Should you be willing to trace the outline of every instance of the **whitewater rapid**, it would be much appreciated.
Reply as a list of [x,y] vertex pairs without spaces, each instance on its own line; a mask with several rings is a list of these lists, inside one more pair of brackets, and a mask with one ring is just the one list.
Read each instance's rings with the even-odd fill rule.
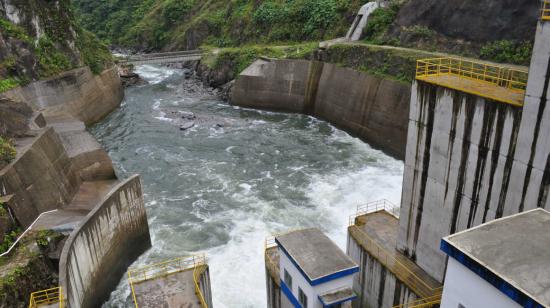
[[[347,221],[358,205],[385,198],[399,205],[403,172],[403,164],[327,123],[308,116],[252,110],[227,105],[196,81],[186,79],[182,70],[140,65],[136,70],[149,84],[128,88],[121,108],[93,128],[92,132],[109,153],[121,178],[136,173],[141,173],[153,247],[132,266],[139,266],[204,251],[209,258],[214,307],[266,307],[266,298],[263,248],[265,237],[289,229],[305,227],[319,227],[345,251]],[[127,281],[124,276],[104,307],[133,307]],[[198,119],[192,128],[181,132],[170,115],[178,112],[193,112]]]

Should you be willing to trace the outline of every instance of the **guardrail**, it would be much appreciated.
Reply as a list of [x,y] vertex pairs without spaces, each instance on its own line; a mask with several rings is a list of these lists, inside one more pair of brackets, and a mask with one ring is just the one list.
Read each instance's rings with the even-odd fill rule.
[[203,293],[200,287],[200,278],[201,276],[204,272],[205,268],[205,264],[201,264],[203,265],[196,266],[194,269],[193,275],[195,287],[195,293],[199,300],[200,304],[202,308],[208,308],[208,306],[203,294]]
[[550,20],[550,1],[548,0],[544,0],[542,3],[541,16],[541,20]]
[[57,209],[55,210],[53,210],[41,213],[27,229],[20,235],[14,243],[10,246],[8,250],[1,254],[0,253],[0,258],[1,258],[10,254],[10,253],[17,245],[23,238],[32,228],[41,217],[46,214],[52,213],[58,211]]
[[357,206],[356,214],[350,215],[349,220],[349,226],[354,225],[357,217],[372,213],[381,211],[385,211],[393,216],[399,220],[399,214],[400,208],[391,202],[385,199],[380,200]]
[[406,303],[392,307],[393,308],[433,308],[438,307],[441,303],[442,293],[440,292],[439,294],[414,301]]
[[520,70],[478,62],[457,58],[452,58],[443,58],[423,59],[417,61],[416,78],[421,79],[426,77],[450,75],[472,80],[489,83],[494,85],[512,90],[521,91],[525,91],[527,85],[528,75],[527,71]]
[[34,308],[42,306],[50,305],[58,303],[60,308],[64,307],[63,295],[61,287],[56,287],[49,289],[35,292],[31,293],[29,305],[28,308]]
[[349,232],[353,237],[355,233],[362,238],[356,238],[362,247],[368,251],[370,255],[386,266],[398,279],[406,284],[417,295],[426,297],[431,296],[440,292],[440,287],[435,288],[427,283],[419,276],[409,269],[409,267],[399,260],[390,252],[379,244],[356,224],[356,217],[384,210],[391,215],[398,217],[397,211],[397,207],[387,200],[381,200],[369,203],[363,206],[359,206],[355,215],[350,216]]
[[205,254],[178,258],[150,265],[137,269],[128,269],[128,278],[130,285],[134,302],[136,308],[139,308],[138,305],[135,292],[134,285],[136,283],[158,278],[183,271],[193,269],[193,276],[195,287],[195,292],[203,308],[208,308],[206,301],[200,287],[199,280],[204,268],[207,264]]

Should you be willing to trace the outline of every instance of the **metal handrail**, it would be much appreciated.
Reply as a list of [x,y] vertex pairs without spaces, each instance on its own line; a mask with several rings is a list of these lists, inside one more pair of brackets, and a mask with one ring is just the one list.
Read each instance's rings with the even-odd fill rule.
[[372,213],[381,211],[385,211],[399,220],[399,214],[400,208],[391,202],[385,199],[379,200],[362,205],[357,206],[356,213],[352,215],[350,215],[349,220],[349,226],[355,225],[355,220],[357,217]]
[[437,294],[433,296],[428,297],[417,300],[394,306],[391,308],[431,308],[441,303],[442,295],[442,288],[439,288],[440,292]]
[[208,308],[208,306],[203,294],[203,293],[200,287],[200,276],[201,276],[203,272],[202,270],[205,264],[197,266],[196,266],[194,270],[193,275],[195,287],[195,291],[196,295],[199,299],[200,304],[202,308]]
[[53,210],[41,213],[28,228],[24,231],[10,247],[8,250],[1,254],[0,253],[0,258],[1,258],[8,255],[17,245],[23,238],[32,228],[35,224],[43,215],[51,213],[58,211],[57,209],[55,210]]
[[[438,293],[440,288],[434,288],[427,283],[396,258],[387,250],[379,244],[356,224],[356,217],[380,211],[385,211],[394,216],[396,206],[387,206],[392,203],[386,200],[381,200],[358,207],[357,214],[350,216],[350,228],[355,227],[354,229],[365,239],[361,242],[374,258],[385,264],[389,267],[399,268],[399,270],[391,271],[404,282],[417,283],[423,286],[429,293],[417,294],[423,296],[432,296]],[[421,293],[418,289],[416,292]]]
[[31,293],[29,304],[28,308],[34,308],[47,305],[51,305],[59,302],[59,308],[63,308],[64,306],[63,292],[61,287],[56,287],[49,289],[35,292]]
[[541,16],[541,20],[550,20],[550,0],[544,0],[543,2],[542,0]]
[[472,61],[459,58],[442,58],[422,59],[417,61],[416,75],[416,79],[425,77],[451,75],[462,78],[469,79],[488,83],[508,89],[522,92],[526,90],[528,75],[528,71],[515,69],[507,67]]
[[198,272],[197,269],[207,265],[205,254],[201,254],[192,256],[177,258],[153,264],[137,269],[128,269],[128,279],[131,289],[134,302],[136,308],[139,308],[135,292],[134,284],[145,281],[192,269],[194,270],[193,275],[195,286],[195,292],[203,308],[207,308],[208,307],[198,282],[202,272]]

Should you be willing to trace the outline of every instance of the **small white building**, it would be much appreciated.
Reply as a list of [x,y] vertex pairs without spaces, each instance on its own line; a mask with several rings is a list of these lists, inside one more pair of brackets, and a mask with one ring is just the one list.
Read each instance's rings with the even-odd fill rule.
[[326,236],[319,229],[304,229],[275,237],[280,257],[279,266],[281,293],[281,307],[290,308],[351,307],[351,302],[356,296],[352,289],[354,274],[359,271],[359,267]]
[[524,307],[535,308],[550,307],[550,213],[541,208],[496,220],[462,232],[444,238],[441,243],[441,249],[449,256],[447,266],[444,287],[441,304],[441,308],[486,308],[490,307],[507,308],[515,308]]

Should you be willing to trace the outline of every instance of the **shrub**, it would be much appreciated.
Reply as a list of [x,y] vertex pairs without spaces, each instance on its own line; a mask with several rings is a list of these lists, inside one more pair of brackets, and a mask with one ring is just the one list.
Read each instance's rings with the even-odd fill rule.
[[533,47],[531,42],[527,41],[520,42],[516,42],[507,40],[497,41],[491,42],[482,47],[480,51],[480,57],[484,59],[502,63],[510,63],[528,65],[531,57]]
[[0,138],[0,162],[6,163],[10,163],[16,156],[16,150],[11,143],[7,140],[1,137]]
[[14,78],[10,78],[6,79],[0,80],[0,93],[7,91],[16,87],[20,85],[20,81]]
[[72,68],[71,62],[69,60],[66,55],[65,55],[59,51],[52,40],[48,36],[44,35],[39,39],[38,45],[36,50],[41,69],[40,73],[41,77],[47,77],[55,75]]
[[10,37],[16,38],[27,42],[32,42],[31,38],[27,35],[24,29],[4,19],[0,18],[0,33],[4,34]]
[[18,237],[21,233],[21,229],[17,228],[17,229],[7,233],[4,236],[3,241],[0,245],[0,254],[5,252],[14,244]]
[[91,33],[83,29],[78,35],[77,40],[77,46],[80,51],[82,59],[85,64],[90,67],[91,71],[95,74],[101,73],[108,65],[112,64],[113,60],[111,53],[105,45],[101,42]]
[[394,21],[400,8],[400,6],[397,2],[393,2],[389,7],[385,8],[378,8],[371,13],[368,19],[367,25],[364,30],[363,34],[366,40],[375,40],[387,31],[390,26]]

